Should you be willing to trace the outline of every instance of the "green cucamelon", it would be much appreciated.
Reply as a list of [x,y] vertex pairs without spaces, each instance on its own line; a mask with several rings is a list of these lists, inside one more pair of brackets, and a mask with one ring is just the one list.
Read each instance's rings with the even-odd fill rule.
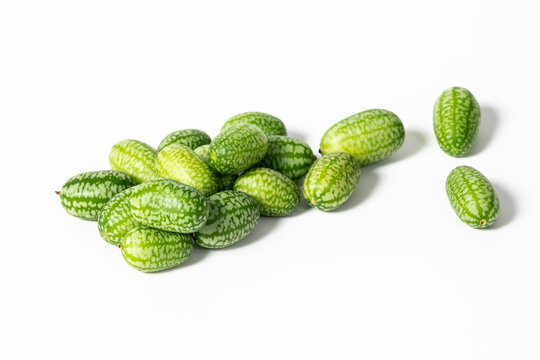
[[155,168],[155,164],[157,153],[155,149],[145,143],[135,140],[127,139],[129,140],[123,140],[115,144],[112,148],[109,155],[109,161],[112,169],[122,171],[130,175],[137,183],[141,183],[147,181],[156,177]]
[[285,136],[268,136],[268,148],[265,156],[258,166],[272,169],[282,173],[293,180],[297,180],[305,175],[316,158],[308,144],[298,139]]
[[249,234],[254,228],[258,221],[260,213],[256,201],[249,195],[245,193],[236,191],[225,191],[214,194],[208,198],[209,206],[209,212],[208,219],[204,227],[194,234],[194,239],[196,243],[203,247],[210,248],[222,248],[233,244],[239,241]]
[[106,242],[116,246],[120,245],[123,239],[127,233],[140,225],[134,218],[131,212],[131,208],[129,204],[129,199],[134,188],[133,186],[117,194],[109,200],[103,208],[98,219],[98,229],[101,236]]
[[291,213],[298,207],[300,200],[300,192],[298,187],[291,179],[280,173],[274,170],[266,168],[254,168],[241,175],[235,183],[234,190],[244,192],[252,196],[257,203],[261,214],[267,216],[283,216]]
[[285,126],[283,122],[278,118],[268,114],[260,112],[246,112],[234,116],[227,120],[223,126],[221,130],[222,131],[226,129],[232,125],[242,123],[248,123],[256,126],[260,128],[267,136],[276,135],[287,135],[287,131]]
[[497,219],[499,212],[499,199],[493,187],[487,178],[479,171],[469,166],[459,166],[451,171],[446,181],[446,192],[452,207],[458,217],[466,224],[474,228],[484,228],[491,225]]
[[361,174],[360,163],[352,156],[347,153],[332,153],[323,156],[315,162],[304,179],[303,189],[303,193],[306,200],[310,205],[324,211],[330,211],[335,209],[342,205],[353,193],[358,183]]
[[184,129],[186,130],[181,130],[171,133],[164,138],[159,145],[157,150],[160,151],[167,146],[174,143],[183,145],[193,150],[202,145],[209,144],[211,140],[210,136],[205,132],[200,130],[194,129]]
[[109,200],[118,193],[135,185],[135,183],[129,175],[120,171],[112,170],[102,170],[82,173],[74,176],[67,180],[59,193],[61,202],[66,212],[73,216],[89,220],[97,220],[102,209]]
[[384,159],[396,152],[402,145],[404,141],[405,133],[403,125],[400,119],[393,113],[387,110],[379,109],[371,109],[353,115],[335,124],[325,132],[321,140],[320,151],[322,155],[338,152],[345,152],[351,154],[359,161],[361,166],[368,165]]
[[216,176],[218,185],[218,191],[232,190],[235,182],[237,178],[237,175],[231,175],[221,174],[214,170],[211,165],[208,158],[209,144],[197,147],[194,151],[199,157],[203,161],[213,170]]
[[436,101],[433,112],[433,125],[435,134],[439,145],[442,150],[449,155],[456,157],[460,157],[466,155],[470,150],[477,136],[481,117],[481,112],[479,104],[471,92],[464,88],[458,87],[453,87],[444,91]]
[[195,152],[186,146],[174,143],[166,147],[158,153],[156,164],[156,170],[159,176],[173,179],[190,186],[194,187],[206,196],[210,196],[218,191],[218,181],[215,172],[210,168],[208,164],[201,160]]
[[132,229],[124,238],[121,245],[121,253],[126,262],[132,267],[143,272],[154,272],[168,269],[179,265],[184,262],[190,257],[192,249],[191,237],[187,234],[175,233],[143,226]]
[[208,157],[212,167],[220,173],[231,175],[237,175],[261,161],[266,153],[268,144],[267,137],[261,129],[254,125],[243,123],[229,126],[214,138],[209,147]]
[[135,187],[134,188],[129,200],[132,213],[136,221],[144,225],[163,230],[182,233],[190,233],[198,231],[205,224],[208,214],[208,202],[205,196],[193,187],[183,184],[175,180],[161,178],[148,181]]

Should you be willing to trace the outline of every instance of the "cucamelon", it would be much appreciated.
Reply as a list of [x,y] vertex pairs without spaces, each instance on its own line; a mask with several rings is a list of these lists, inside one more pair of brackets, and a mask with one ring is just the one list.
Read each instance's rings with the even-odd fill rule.
[[205,132],[200,130],[194,129],[186,129],[173,132],[166,136],[161,142],[158,147],[158,152],[167,146],[174,143],[183,145],[193,150],[202,145],[209,144],[211,140],[210,136]]
[[232,190],[235,182],[237,178],[237,175],[231,175],[221,174],[214,170],[209,162],[208,158],[209,144],[197,147],[194,151],[199,157],[203,161],[213,170],[216,176],[218,185],[218,191]]
[[258,166],[272,169],[282,173],[293,180],[297,180],[305,175],[316,158],[308,144],[298,139],[285,136],[268,136],[268,148],[265,156]]
[[156,177],[155,165],[157,154],[156,150],[150,146],[140,141],[128,139],[129,140],[123,140],[115,144],[112,148],[109,155],[109,161],[112,169],[122,171],[130,175],[138,184]]
[[131,212],[131,208],[129,204],[129,199],[134,188],[133,186],[117,194],[106,203],[98,218],[98,229],[101,236],[106,242],[116,246],[120,245],[123,239],[127,233],[140,225],[134,218]]
[[227,120],[223,126],[221,130],[222,131],[226,129],[232,125],[242,123],[248,123],[256,126],[260,128],[267,136],[276,135],[287,135],[287,131],[285,126],[283,122],[276,117],[269,114],[264,113],[260,112],[246,112],[234,116]]

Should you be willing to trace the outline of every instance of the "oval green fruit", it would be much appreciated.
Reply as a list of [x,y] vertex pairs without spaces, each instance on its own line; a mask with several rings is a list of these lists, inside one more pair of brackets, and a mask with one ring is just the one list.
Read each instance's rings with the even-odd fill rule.
[[323,156],[314,163],[306,176],[303,186],[303,193],[306,200],[310,205],[324,211],[330,211],[335,209],[342,205],[353,193],[358,183],[361,174],[360,163],[352,156],[347,153],[332,153]]
[[436,101],[433,112],[433,125],[435,134],[439,145],[442,150],[449,155],[456,157],[460,157],[466,155],[470,150],[477,136],[480,123],[481,114],[480,107],[476,99],[467,89],[459,87],[453,87],[444,91]]
[[122,171],[130,175],[138,183],[150,180],[156,177],[155,166],[157,155],[157,153],[155,149],[144,143],[136,140],[127,139],[116,143],[112,148],[109,155],[109,161],[112,169]]
[[239,177],[234,185],[234,190],[244,192],[252,196],[257,203],[261,214],[267,216],[283,216],[291,213],[298,207],[300,200],[300,192],[298,187],[291,179],[280,173],[274,170],[266,168],[256,168],[248,171]]
[[232,245],[245,237],[253,230],[257,223],[260,215],[256,201],[249,195],[245,193],[237,191],[225,191],[214,194],[208,198],[209,206],[209,213],[207,221],[203,228],[193,235],[196,243],[203,247],[210,248],[221,248]]
[[285,136],[268,136],[268,148],[265,156],[258,166],[269,168],[277,171],[294,180],[298,180],[306,174],[316,158],[308,144],[298,139]]
[[276,135],[287,135],[287,131],[285,126],[283,122],[279,119],[269,114],[264,113],[260,112],[246,112],[234,116],[227,120],[223,126],[221,130],[222,131],[226,129],[232,125],[242,123],[248,123],[256,126],[260,128],[267,136]]
[[158,152],[169,145],[173,144],[178,144],[186,146],[193,150],[202,145],[209,144],[211,140],[210,136],[205,132],[200,130],[194,129],[186,129],[173,132],[166,136],[161,142],[158,147]]
[[59,193],[62,206],[70,215],[89,220],[97,220],[102,209],[109,200],[118,193],[136,184],[128,174],[114,170],[102,170],[82,173],[74,176],[67,180]]
[[261,161],[266,153],[268,144],[267,137],[261,129],[254,125],[244,123],[229,126],[213,139],[209,147],[208,157],[211,165],[219,173],[231,175],[237,175]]
[[446,192],[452,207],[459,218],[466,224],[474,228],[484,228],[494,223],[498,216],[499,212],[499,199],[493,187],[487,178],[479,171],[469,166],[459,166],[451,171],[446,181]]
[[203,161],[199,157],[195,152],[186,146],[174,143],[166,147],[158,153],[156,164],[156,169],[159,176],[173,179],[190,186],[194,187],[206,196],[210,196],[218,191],[218,181],[215,172]]
[[103,208],[98,219],[98,229],[101,236],[106,242],[116,246],[120,245],[126,234],[133,229],[140,225],[134,218],[131,212],[131,208],[129,204],[129,199],[134,188],[131,187],[117,194],[109,200]]
[[351,116],[333,125],[322,137],[320,147],[320,151],[322,155],[338,152],[346,152],[353,156],[359,161],[361,166],[368,165],[384,159],[396,152],[402,146],[405,137],[405,133],[403,125],[400,119],[393,113],[387,110],[379,109],[370,109]]
[[194,151],[199,157],[203,161],[213,170],[216,176],[218,185],[218,191],[232,190],[235,182],[237,178],[237,175],[231,175],[221,174],[216,171],[212,167],[209,161],[208,157],[209,145],[203,145],[195,149]]
[[144,225],[163,230],[182,233],[190,233],[198,231],[205,224],[208,214],[208,202],[205,196],[193,187],[184,184],[172,179],[154,179],[134,187],[133,192],[130,197],[129,201],[132,213],[136,221]]
[[187,260],[191,254],[192,248],[191,237],[187,234],[176,233],[142,226],[131,230],[125,237],[121,245],[121,253],[126,262],[132,267],[143,272],[155,272],[171,268],[179,265]]

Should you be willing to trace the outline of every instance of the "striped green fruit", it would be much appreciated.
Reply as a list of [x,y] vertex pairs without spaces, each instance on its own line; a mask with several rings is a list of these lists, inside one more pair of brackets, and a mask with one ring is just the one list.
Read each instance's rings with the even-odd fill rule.
[[140,225],[133,217],[129,203],[129,199],[134,188],[132,187],[117,194],[108,201],[101,212],[98,219],[98,229],[101,236],[106,242],[116,246],[120,245],[123,239],[127,233]]
[[477,136],[480,123],[481,115],[480,107],[476,99],[467,89],[459,87],[453,87],[444,91],[436,101],[433,112],[433,125],[435,134],[439,145],[442,150],[449,155],[456,157],[460,157],[466,155],[470,150]]
[[351,116],[335,124],[325,132],[321,140],[320,151],[322,155],[338,152],[345,152],[351,154],[359,161],[361,166],[368,165],[384,159],[396,152],[402,145],[404,141],[405,133],[403,125],[400,119],[393,113],[387,110],[379,109],[370,109]]
[[247,236],[254,228],[258,221],[260,213],[256,202],[251,196],[245,193],[236,191],[223,191],[215,194],[208,198],[209,206],[209,212],[208,219],[204,227],[194,235],[194,239],[200,246],[208,248],[221,248],[232,245]]
[[323,156],[314,163],[306,176],[303,186],[303,193],[306,200],[310,205],[324,211],[330,211],[335,209],[342,205],[353,193],[358,183],[361,174],[360,163],[352,156],[347,153],[332,153]]
[[191,254],[192,248],[191,238],[188,234],[184,234],[165,231],[148,227],[141,226],[130,231],[123,240],[121,246],[121,253],[126,262],[132,267],[143,272],[154,272],[168,269],[179,265],[187,260]]
[[109,200],[118,193],[136,184],[128,174],[114,170],[102,170],[82,173],[72,177],[65,182],[60,192],[59,192],[61,203],[67,213],[73,216],[89,220],[97,220],[102,209]]
[[267,137],[261,129],[254,125],[244,123],[229,126],[213,139],[209,147],[208,157],[212,167],[220,173],[231,175],[237,175],[261,161],[266,153],[268,144]]
[[134,188],[129,200],[130,206],[135,220],[144,225],[163,230],[184,233],[190,233],[198,231],[205,224],[208,214],[208,202],[205,196],[193,187],[184,184],[172,179],[165,179],[161,178],[148,181],[139,185]]
[[276,135],[287,135],[287,131],[285,126],[283,122],[278,118],[268,114],[260,112],[246,112],[234,116],[227,120],[223,126],[221,130],[222,131],[226,129],[232,125],[242,123],[248,123],[256,126],[260,128],[267,136]]
[[156,164],[156,169],[159,176],[173,179],[190,186],[194,187],[206,196],[210,196],[218,191],[218,181],[215,172],[203,161],[199,157],[195,152],[186,146],[178,144],[171,144],[158,153]]
[[497,219],[499,212],[499,199],[493,187],[487,178],[477,170],[469,166],[459,166],[451,171],[446,181],[446,192],[452,207],[459,218],[466,224],[474,228],[484,228],[491,225]]
[[269,168],[280,172],[293,180],[297,180],[306,174],[316,158],[308,144],[298,139],[285,136],[268,136],[268,149],[265,156],[258,166]]
[[218,191],[232,190],[235,182],[237,178],[237,175],[229,175],[221,174],[214,170],[211,165],[208,158],[209,145],[208,144],[197,147],[194,151],[199,157],[203,161],[213,170],[216,176],[218,185]]
[[112,169],[122,171],[130,175],[138,183],[150,180],[156,177],[155,168],[155,164],[157,156],[156,150],[143,142],[127,139],[129,140],[123,140],[115,144],[112,148],[109,155],[109,161]]
[[300,192],[298,187],[291,179],[280,173],[274,170],[266,168],[256,168],[248,171],[239,177],[235,183],[234,190],[244,192],[252,196],[257,203],[261,214],[267,216],[283,216],[291,213],[298,207],[300,200]]
[[183,145],[188,147],[192,150],[202,145],[209,144],[211,140],[210,136],[205,132],[200,130],[194,129],[184,129],[186,130],[181,130],[171,133],[164,138],[159,145],[157,150],[160,151],[167,146],[174,143]]

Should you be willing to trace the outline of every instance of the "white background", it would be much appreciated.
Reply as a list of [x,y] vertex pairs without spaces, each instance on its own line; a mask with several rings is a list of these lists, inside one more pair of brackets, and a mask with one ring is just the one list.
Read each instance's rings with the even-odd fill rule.
[[[540,359],[540,239],[538,235],[539,115],[540,49],[537,1],[190,1],[16,1],[0,3],[0,109],[2,168],[1,236],[0,357],[4,359],[168,359]],[[287,218],[263,218],[250,236],[231,248],[215,251],[195,249],[190,261],[176,269],[156,274],[139,273],[125,264],[119,250],[100,239],[95,223],[67,216],[54,192],[75,173],[108,168],[109,147],[123,138],[139,139],[155,146],[171,131],[197,127],[215,136],[228,116],[251,110],[273,113],[285,122],[291,135],[305,140],[317,151],[320,137],[333,123],[368,108],[387,108],[400,116],[408,133],[403,147],[394,157],[364,169],[357,191],[343,207],[329,214],[303,206]],[[432,130],[432,106],[443,89],[457,85],[470,89],[482,105],[483,117],[479,137],[470,156],[456,160],[438,149]],[[474,230],[461,223],[451,209],[444,190],[445,178],[455,165],[473,165],[491,180],[501,199],[501,217],[490,230]]]

